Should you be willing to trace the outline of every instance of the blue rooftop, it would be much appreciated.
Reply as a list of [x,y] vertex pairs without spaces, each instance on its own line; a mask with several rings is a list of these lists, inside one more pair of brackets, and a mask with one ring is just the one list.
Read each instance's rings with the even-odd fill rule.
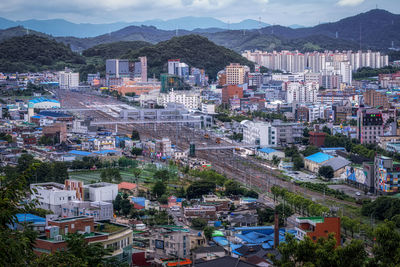
[[326,148],[321,148],[322,151],[343,151],[346,149],[343,147],[330,147]]
[[309,160],[317,163],[321,163],[326,161],[332,158],[333,158],[333,156],[320,152],[318,152],[305,158]]
[[25,214],[19,213],[21,214],[16,214],[17,220],[20,223],[28,222],[37,223],[45,223],[46,221],[46,219],[33,214],[28,214],[30,213]]
[[49,99],[44,97],[39,97],[41,98],[37,98],[30,100],[29,101],[29,102],[33,103],[37,104],[35,103],[47,102],[60,103],[59,101],[53,99]]
[[59,118],[66,117],[71,117],[71,115],[66,114],[58,112],[50,111],[42,111],[37,115],[44,116]]
[[98,154],[104,154],[113,153],[117,153],[117,151],[113,150],[100,150],[98,151],[93,151],[93,153]]
[[267,148],[262,148],[257,151],[268,154],[272,153],[277,151],[277,150],[270,148],[269,148],[265,147]]
[[72,150],[68,152],[70,154],[82,156],[90,156],[92,153],[85,151],[76,150]]

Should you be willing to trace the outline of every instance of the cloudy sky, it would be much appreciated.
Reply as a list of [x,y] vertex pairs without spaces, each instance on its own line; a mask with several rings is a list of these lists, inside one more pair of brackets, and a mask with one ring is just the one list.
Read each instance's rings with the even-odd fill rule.
[[227,22],[237,22],[244,19],[257,19],[261,17],[262,21],[272,24],[290,25],[297,24],[308,26],[324,22],[329,22],[370,10],[376,7],[387,10],[393,13],[400,14],[400,0],[0,0],[0,17],[14,20],[62,18],[73,22],[106,23],[121,21],[140,21],[152,19],[168,19],[186,16],[208,16],[217,18]]

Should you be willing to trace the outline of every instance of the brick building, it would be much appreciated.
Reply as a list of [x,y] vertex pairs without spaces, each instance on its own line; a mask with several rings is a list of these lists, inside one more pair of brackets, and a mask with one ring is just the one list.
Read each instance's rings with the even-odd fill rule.
[[388,98],[383,92],[379,92],[375,90],[367,90],[367,91],[363,93],[364,101],[365,104],[371,107],[376,107],[381,106],[385,109],[386,109],[390,108],[390,104]]
[[314,145],[315,146],[320,147],[324,145],[325,137],[326,137],[326,133],[322,132],[315,132],[311,131],[313,132],[309,132],[310,138],[309,136],[309,141],[310,145]]
[[305,236],[309,236],[315,243],[320,238],[327,238],[329,234],[333,233],[336,240],[336,247],[341,246],[341,228],[340,217],[300,217],[295,219],[297,224],[295,228],[296,232],[296,236],[299,240],[303,240]]
[[243,88],[236,85],[227,85],[222,88],[222,103],[228,104],[230,99],[237,98],[243,98]]

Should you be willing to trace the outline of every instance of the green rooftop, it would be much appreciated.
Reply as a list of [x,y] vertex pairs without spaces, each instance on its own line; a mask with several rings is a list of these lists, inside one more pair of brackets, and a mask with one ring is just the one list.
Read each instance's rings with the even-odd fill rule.
[[318,216],[314,217],[299,217],[296,219],[301,220],[307,220],[311,221],[315,223],[323,223],[324,221],[324,217]]

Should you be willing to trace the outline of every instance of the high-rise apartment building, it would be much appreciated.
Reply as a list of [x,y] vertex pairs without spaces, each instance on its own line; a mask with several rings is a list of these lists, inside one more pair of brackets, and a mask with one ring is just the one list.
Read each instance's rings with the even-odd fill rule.
[[362,144],[376,143],[378,136],[383,136],[383,120],[381,111],[377,109],[371,108],[359,108],[357,116],[357,137]]
[[391,106],[390,105],[388,98],[383,92],[379,92],[375,90],[371,89],[366,91],[363,94],[364,100],[364,104],[365,104],[371,107],[376,107],[381,106],[387,109]]
[[300,103],[316,103],[318,94],[319,84],[315,83],[308,83],[292,82],[288,82],[286,85],[286,99],[287,103],[291,103],[295,102]]
[[143,82],[147,82],[147,57],[145,56],[143,57],[139,57],[139,60],[141,61],[135,62],[134,63],[134,68],[133,72],[134,74],[134,78],[140,78],[140,81]]
[[63,71],[58,72],[58,80],[60,89],[77,89],[79,86],[79,73],[74,73],[70,70],[68,69],[66,69]]
[[245,67],[241,65],[238,63],[231,63],[228,67],[227,65],[225,69],[226,75],[226,84],[231,85],[236,85],[243,84],[245,80]]
[[185,63],[180,62],[180,59],[170,59],[172,60],[168,60],[168,74],[172,75],[176,75],[183,78],[184,80],[188,80],[189,79],[190,71],[189,66]]
[[106,62],[106,74],[107,78],[125,78],[130,77],[130,67],[129,60],[127,59],[107,59]]

